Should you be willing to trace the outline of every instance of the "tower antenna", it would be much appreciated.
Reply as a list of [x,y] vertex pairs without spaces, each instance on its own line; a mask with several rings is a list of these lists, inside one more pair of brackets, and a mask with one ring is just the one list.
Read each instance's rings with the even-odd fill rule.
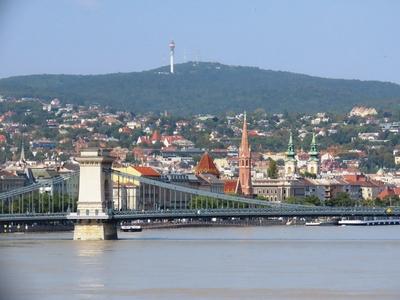
[[170,53],[170,73],[173,74],[174,72],[174,56],[175,42],[173,40],[169,43]]

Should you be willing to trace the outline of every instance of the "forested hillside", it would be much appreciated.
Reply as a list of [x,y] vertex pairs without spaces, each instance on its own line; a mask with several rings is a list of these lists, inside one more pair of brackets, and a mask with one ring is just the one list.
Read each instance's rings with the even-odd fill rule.
[[252,110],[262,108],[269,112],[312,112],[323,111],[344,112],[359,104],[369,105],[379,108],[398,108],[400,104],[400,85],[385,82],[333,79],[321,78],[287,72],[264,70],[252,67],[229,66],[216,63],[188,63],[176,65],[176,74],[168,74],[168,66],[148,71],[99,75],[40,75],[20,76],[0,79],[0,96],[35,97],[46,99],[57,98],[64,102],[79,104],[88,104],[95,103],[135,112],[154,111],[158,112],[166,110],[184,115],[194,113],[215,113],[230,111]]

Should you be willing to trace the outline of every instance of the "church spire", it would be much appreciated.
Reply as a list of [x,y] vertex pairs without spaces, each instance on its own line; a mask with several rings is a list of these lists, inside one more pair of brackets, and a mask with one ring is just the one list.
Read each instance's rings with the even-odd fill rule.
[[295,156],[296,154],[294,145],[293,140],[292,132],[291,130],[289,138],[288,147],[286,154],[285,165],[285,175],[289,177],[294,176],[297,172],[297,162]]
[[246,112],[244,112],[244,117],[242,133],[242,137],[241,142],[240,151],[242,154],[243,155],[249,155],[250,151],[248,139],[247,120]]
[[307,169],[308,173],[316,175],[320,174],[319,173],[319,153],[317,144],[316,140],[316,136],[314,132],[313,134],[309,155],[310,156],[308,161],[307,164]]
[[252,196],[253,192],[251,178],[251,150],[249,146],[248,138],[247,125],[247,117],[245,112],[244,114],[244,118],[241,143],[239,150],[239,177],[237,183],[236,189],[236,193],[242,194],[246,196]]
[[290,133],[289,139],[287,153],[286,151],[287,158],[294,159],[295,159],[295,154],[296,156],[295,149],[293,141],[292,130]]
[[319,153],[317,144],[316,140],[316,136],[314,132],[313,135],[311,143],[310,152],[309,151],[310,158],[314,159],[318,159],[318,157]]

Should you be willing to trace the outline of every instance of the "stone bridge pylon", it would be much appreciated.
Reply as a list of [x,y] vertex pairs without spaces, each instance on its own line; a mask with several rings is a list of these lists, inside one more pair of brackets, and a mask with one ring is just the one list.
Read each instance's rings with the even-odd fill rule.
[[112,168],[113,159],[109,154],[107,149],[89,148],[81,151],[80,156],[76,158],[80,165],[79,195],[76,213],[70,213],[68,217],[70,219],[75,220],[74,235],[74,240],[104,240],[117,239],[117,232],[116,223],[113,219],[113,187],[111,173],[106,171]]

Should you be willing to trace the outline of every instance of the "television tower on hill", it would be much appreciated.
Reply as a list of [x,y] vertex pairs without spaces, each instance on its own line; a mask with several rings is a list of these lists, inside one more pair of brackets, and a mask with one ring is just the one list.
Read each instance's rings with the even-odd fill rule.
[[174,56],[175,42],[173,40],[169,43],[170,53],[170,73],[173,74],[174,72]]

